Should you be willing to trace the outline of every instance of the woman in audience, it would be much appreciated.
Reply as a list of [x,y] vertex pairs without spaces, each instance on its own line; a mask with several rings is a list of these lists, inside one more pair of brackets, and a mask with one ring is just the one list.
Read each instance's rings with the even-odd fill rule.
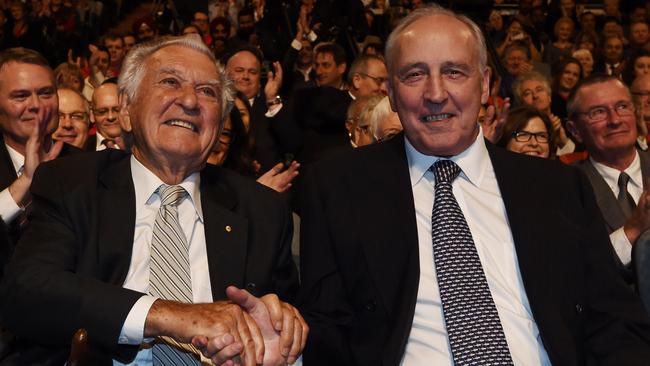
[[634,55],[631,59],[630,62],[626,63],[626,66],[622,74],[622,79],[626,85],[630,86],[634,79],[642,75],[650,73],[650,52],[644,49],[640,49]]
[[[252,159],[251,154],[253,143],[248,132],[250,113],[250,108],[243,94],[237,93],[233,107],[229,115],[225,120],[223,130],[208,160],[208,164],[219,165],[245,176],[256,177],[259,170],[259,164]],[[283,162],[278,164],[257,178],[258,182],[279,192],[284,192],[292,186],[291,181],[298,175],[299,163],[293,161],[285,170]]]
[[60,88],[65,87],[69,88],[81,93],[84,87],[84,79],[81,68],[75,64],[66,62],[61,64],[55,68],[54,72],[56,85]]
[[569,95],[581,78],[582,72],[582,65],[576,58],[567,58],[555,64],[553,70],[553,75],[551,103],[551,112],[563,120],[566,119],[567,115],[566,105]]
[[510,110],[503,128],[503,132],[501,137],[497,143],[497,145],[505,148],[510,151],[542,158],[555,158],[555,146],[553,132],[553,127],[546,114],[533,107],[527,106],[522,106]]
[[593,58],[595,56],[600,44],[599,39],[596,33],[592,31],[582,31],[576,35],[575,40],[575,49],[577,50],[581,49],[585,49],[590,51]]
[[564,17],[557,20],[554,27],[554,32],[555,42],[548,44],[544,50],[544,62],[545,62],[551,65],[565,58],[570,57],[573,46],[574,23],[570,18]]
[[541,61],[541,57],[540,53],[535,45],[534,41],[527,29],[526,22],[522,19],[516,17],[511,20],[511,22],[508,27],[505,40],[497,47],[497,53],[501,59],[504,55],[505,51],[511,46],[516,43],[523,45],[527,50],[532,61]]
[[592,53],[586,49],[579,49],[573,52],[573,57],[579,61],[582,67],[582,77],[583,79],[591,75],[593,71],[594,61]]

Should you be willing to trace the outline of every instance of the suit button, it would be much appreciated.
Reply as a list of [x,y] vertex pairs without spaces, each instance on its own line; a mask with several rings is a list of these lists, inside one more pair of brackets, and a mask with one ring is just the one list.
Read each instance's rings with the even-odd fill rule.
[[245,288],[251,293],[255,293],[254,292],[256,289],[256,284],[252,282],[251,282],[247,284],[246,284]]
[[578,303],[578,304],[575,305],[575,309],[577,314],[581,314],[583,310],[583,309],[582,305]]
[[365,305],[365,309],[369,312],[374,312],[376,309],[376,305],[375,301],[372,300]]

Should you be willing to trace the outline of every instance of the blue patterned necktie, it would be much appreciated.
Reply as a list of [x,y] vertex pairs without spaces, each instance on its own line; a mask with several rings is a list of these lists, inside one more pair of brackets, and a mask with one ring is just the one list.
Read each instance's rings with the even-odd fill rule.
[[432,215],[432,233],[434,260],[447,332],[455,366],[476,365],[513,365],[505,335],[469,228],[452,190],[452,182],[460,173],[460,169],[452,160],[439,160],[431,166],[436,179],[434,205]]
[[[155,219],[152,237],[150,271],[150,294],[159,298],[169,300],[174,300],[185,303],[192,303],[193,298],[192,294],[189,258],[189,245],[179,222],[178,213],[178,205],[188,195],[183,187],[176,185],[171,186],[161,185],[157,191],[161,199],[160,209]],[[164,337],[164,339],[158,339],[152,348],[154,366],[181,365],[199,365],[195,355],[187,352],[188,348],[195,352],[193,346],[186,344],[181,344],[170,338]]]

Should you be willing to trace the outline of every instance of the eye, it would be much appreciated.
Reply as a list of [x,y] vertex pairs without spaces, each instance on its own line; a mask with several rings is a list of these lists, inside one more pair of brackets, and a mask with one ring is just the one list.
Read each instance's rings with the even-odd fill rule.
[[450,70],[445,70],[444,73],[447,76],[451,79],[454,80],[458,79],[464,76],[464,74],[462,71],[455,69],[448,69]]
[[411,83],[419,81],[423,78],[425,77],[425,73],[421,70],[413,70],[408,72],[404,75],[401,78],[402,81],[407,83]]
[[206,96],[211,97],[216,97],[217,93],[215,89],[211,87],[206,86],[204,87],[200,87],[198,88],[198,92]]
[[161,84],[171,86],[178,86],[179,84],[178,80],[177,80],[173,78],[166,78],[160,81]]

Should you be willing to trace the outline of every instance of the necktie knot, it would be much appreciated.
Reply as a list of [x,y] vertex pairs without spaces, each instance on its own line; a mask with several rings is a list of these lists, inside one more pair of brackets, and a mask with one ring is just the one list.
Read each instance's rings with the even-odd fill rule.
[[444,160],[442,159],[435,162],[432,167],[433,172],[437,183],[443,183],[441,182],[449,183],[453,182],[460,173],[461,171],[460,167],[457,164],[450,160]]
[[183,187],[178,185],[174,185],[168,186],[163,184],[159,187],[157,191],[161,199],[161,207],[168,206],[176,206],[187,196],[187,191]]
[[627,186],[630,179],[630,177],[627,173],[623,172],[621,172],[618,179],[618,183],[619,189],[627,191]]

